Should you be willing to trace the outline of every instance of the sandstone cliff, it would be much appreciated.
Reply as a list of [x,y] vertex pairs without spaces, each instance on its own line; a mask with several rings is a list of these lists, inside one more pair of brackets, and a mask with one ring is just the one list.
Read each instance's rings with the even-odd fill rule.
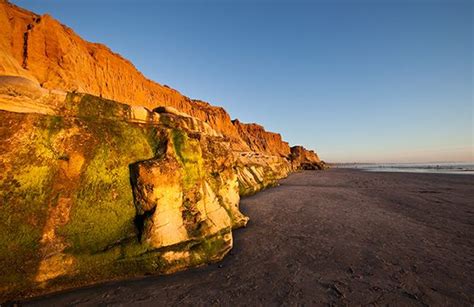
[[316,169],[321,170],[327,167],[324,161],[321,161],[318,155],[314,151],[305,149],[303,146],[292,146],[291,149],[291,153],[289,157],[292,165],[293,169],[316,170]]
[[192,116],[199,118],[230,138],[234,149],[244,151],[260,151],[285,156],[290,154],[288,143],[282,141],[280,135],[265,131],[260,125],[246,125],[236,121],[233,125],[227,112],[223,109],[198,100],[193,100],[182,95],[177,91],[145,78],[130,62],[101,44],[87,42],[74,33],[71,29],[61,24],[48,15],[40,16],[5,2],[0,2],[0,26],[3,30],[0,34],[0,74],[22,76],[38,82],[45,89],[83,92],[128,104],[147,107],[151,109],[159,105],[172,106]]
[[256,124],[248,124],[242,123],[237,119],[232,121],[233,125],[235,126],[240,137],[243,141],[247,144],[251,151],[264,153],[278,156],[285,157],[289,156],[290,152],[290,148],[287,142],[283,141],[280,134],[265,131],[264,127],[260,125]]
[[185,97],[175,90],[147,79],[128,61],[102,45],[84,41],[70,29],[47,15],[40,16],[0,0],[0,165],[2,170],[0,180],[0,298],[16,298],[100,281],[152,273],[157,274],[174,272],[185,268],[219,260],[232,248],[232,230],[246,225],[248,219],[238,210],[240,195],[249,195],[274,184],[296,169],[322,169],[324,165],[315,153],[300,147],[291,148],[278,134],[266,131],[261,125],[231,121],[225,109]]
[[87,42],[74,33],[71,29],[61,24],[48,15],[39,16],[6,2],[0,3],[0,43],[1,49],[0,60],[0,74],[7,75],[20,75],[38,82],[44,88],[88,93],[105,98],[133,105],[144,106],[152,109],[159,105],[165,105],[172,106],[184,112],[207,122],[217,130],[236,140],[236,146],[240,145],[238,134],[231,122],[228,114],[223,108],[211,106],[207,103],[190,99],[182,95],[177,91],[147,79],[130,62],[101,44]]

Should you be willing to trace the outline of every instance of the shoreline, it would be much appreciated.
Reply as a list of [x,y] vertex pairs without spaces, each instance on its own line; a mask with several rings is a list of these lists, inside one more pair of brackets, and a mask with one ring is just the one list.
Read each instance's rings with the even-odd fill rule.
[[366,172],[383,173],[394,173],[421,174],[425,174],[448,175],[474,175],[474,171],[469,170],[457,171],[435,170],[437,169],[419,170],[402,169],[392,168],[385,168],[379,169],[375,168],[371,169],[355,168],[348,168],[346,169],[354,170],[358,170]]
[[292,174],[280,182],[280,186],[241,199],[241,210],[251,218],[247,228],[236,230],[233,250],[221,262],[167,276],[156,276],[106,283],[30,299],[22,302],[27,305],[76,304],[151,304],[166,300],[169,305],[188,304],[289,304],[293,303],[312,304],[338,304],[468,305],[474,303],[474,280],[468,273],[474,271],[474,205],[473,177],[448,174],[381,172],[365,172],[358,169],[337,169],[320,172],[305,171]]
[[341,165],[335,164],[335,168],[352,169],[357,170],[355,169],[374,172],[389,172],[420,173],[449,174],[474,175],[474,163],[470,162],[439,162],[437,163],[379,163],[339,164]]

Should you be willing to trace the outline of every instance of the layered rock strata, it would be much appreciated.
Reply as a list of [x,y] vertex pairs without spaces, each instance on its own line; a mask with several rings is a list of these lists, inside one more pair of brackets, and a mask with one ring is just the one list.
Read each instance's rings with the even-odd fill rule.
[[0,1],[0,75],[11,75],[22,76],[40,84],[43,88],[53,90],[59,89],[71,92],[82,92],[132,105],[143,106],[152,109],[158,106],[171,106],[192,116],[207,122],[216,130],[234,139],[234,148],[248,150],[247,146],[241,142],[238,133],[233,125],[227,112],[222,108],[212,106],[208,103],[186,97],[170,87],[157,83],[148,79],[134,67],[132,63],[112,51],[104,45],[85,41],[69,28],[63,25],[48,15],[41,16],[20,8],[4,1]]
[[170,106],[199,119],[207,123],[217,131],[229,137],[233,149],[237,151],[258,151],[285,156],[291,153],[288,144],[282,141],[279,135],[264,130],[261,126],[242,124],[237,121],[232,123],[229,114],[221,107],[212,106],[205,102],[188,98],[171,88],[148,79],[135,68],[132,63],[112,51],[104,45],[85,41],[71,29],[47,15],[38,15],[1,0],[0,1],[0,75],[22,76],[39,84],[45,89],[87,93],[131,105],[142,106],[152,109],[158,106]]

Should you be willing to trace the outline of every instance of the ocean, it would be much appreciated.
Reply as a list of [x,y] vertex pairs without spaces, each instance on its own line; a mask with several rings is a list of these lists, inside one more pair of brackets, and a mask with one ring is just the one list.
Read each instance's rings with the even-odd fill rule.
[[335,167],[348,168],[355,168],[364,170],[368,171],[379,172],[398,172],[421,173],[436,173],[453,174],[474,175],[474,163],[451,163],[441,162],[439,163],[377,163],[371,164],[367,163],[343,164],[338,165]]

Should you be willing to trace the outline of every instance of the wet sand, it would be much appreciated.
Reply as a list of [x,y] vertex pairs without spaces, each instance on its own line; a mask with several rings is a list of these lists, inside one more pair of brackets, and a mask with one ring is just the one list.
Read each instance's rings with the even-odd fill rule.
[[363,172],[359,170],[334,169],[322,172],[307,171],[294,174],[282,181],[280,186],[243,199],[241,203],[242,211],[251,218],[247,228],[234,231],[234,249],[222,262],[168,276],[159,276],[109,283],[48,296],[24,303],[43,305],[83,304],[204,305],[273,305],[277,304],[334,305],[439,305],[472,306],[474,300],[474,175],[455,175]]

